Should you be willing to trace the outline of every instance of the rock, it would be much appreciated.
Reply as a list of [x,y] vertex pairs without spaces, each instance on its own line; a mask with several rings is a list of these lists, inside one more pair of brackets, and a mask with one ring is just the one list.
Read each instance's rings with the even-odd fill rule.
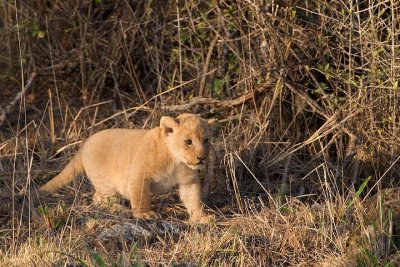
[[139,221],[134,223],[130,222],[124,222],[121,224],[116,224],[104,229],[100,229],[100,233],[96,239],[100,241],[110,241],[124,239],[122,240],[128,243],[139,240],[146,240],[148,241],[154,239],[156,235],[161,236],[176,236],[180,234],[182,229],[174,224],[166,222],[154,222],[150,223]]
[[135,240],[146,239],[150,239],[154,238],[154,235],[149,231],[144,228],[138,224],[130,223],[131,222],[126,222],[122,224],[117,224],[105,229],[103,229],[98,237],[98,240],[103,241],[109,241],[113,239],[118,239],[122,237],[124,241],[129,242],[131,242]]

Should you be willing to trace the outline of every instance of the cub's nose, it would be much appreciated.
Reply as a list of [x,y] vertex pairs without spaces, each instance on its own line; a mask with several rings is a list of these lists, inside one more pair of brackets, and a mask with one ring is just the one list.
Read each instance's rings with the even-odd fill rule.
[[204,159],[205,161],[206,157],[201,157],[197,156],[197,158],[199,161],[198,165],[199,164],[202,164],[203,162]]

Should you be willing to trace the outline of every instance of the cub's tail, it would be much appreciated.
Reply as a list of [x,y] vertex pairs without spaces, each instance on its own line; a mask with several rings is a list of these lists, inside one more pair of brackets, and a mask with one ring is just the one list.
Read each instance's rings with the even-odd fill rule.
[[84,169],[81,158],[81,150],[78,151],[78,152],[71,160],[61,173],[60,173],[55,177],[40,188],[39,191],[43,193],[50,193],[60,188],[70,182],[73,181],[76,176],[80,174],[84,171]]

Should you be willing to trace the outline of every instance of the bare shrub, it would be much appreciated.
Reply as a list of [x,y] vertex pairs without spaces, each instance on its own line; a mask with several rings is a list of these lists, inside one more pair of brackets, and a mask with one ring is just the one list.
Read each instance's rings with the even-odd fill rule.
[[[25,251],[26,261],[62,262],[70,254],[88,261],[94,244],[84,242],[78,223],[80,217],[97,216],[91,208],[86,209],[90,185],[84,180],[65,190],[80,194],[62,194],[57,199],[67,201],[67,208],[60,204],[51,205],[37,214],[31,202],[35,194],[35,184],[41,184],[56,173],[87,136],[103,128],[118,127],[154,127],[162,115],[188,111],[220,119],[220,133],[215,140],[218,163],[210,206],[221,210],[220,216],[226,216],[220,228],[198,233],[189,231],[174,245],[174,239],[162,239],[141,249],[148,262],[170,264],[175,260],[221,266],[226,258],[241,266],[247,256],[253,265],[316,264],[338,259],[344,265],[349,262],[344,236],[364,224],[360,210],[356,214],[349,204],[357,196],[366,198],[382,188],[398,186],[400,150],[399,137],[399,60],[400,4],[395,1],[364,0],[360,1],[288,1],[284,0],[250,1],[141,1],[3,1],[0,5],[0,113],[4,110],[23,89],[33,73],[38,73],[33,86],[22,95],[20,103],[12,106],[0,128],[0,181],[4,219],[1,251],[8,263],[18,260],[17,250]],[[378,234],[376,249],[369,249],[359,262],[370,264],[396,262],[398,255],[388,246],[383,246]],[[48,253],[45,257],[37,251],[58,249],[72,240],[77,241],[61,254]],[[29,193],[24,201],[29,206],[19,205],[16,194],[25,191]],[[175,252],[165,249],[165,243],[174,247]],[[236,229],[237,233],[228,232],[224,227]],[[129,252],[127,244],[118,251]],[[80,238],[70,239],[75,230]],[[254,235],[245,232],[253,227]],[[137,257],[127,258],[137,263]],[[162,252],[151,258],[154,251]]]

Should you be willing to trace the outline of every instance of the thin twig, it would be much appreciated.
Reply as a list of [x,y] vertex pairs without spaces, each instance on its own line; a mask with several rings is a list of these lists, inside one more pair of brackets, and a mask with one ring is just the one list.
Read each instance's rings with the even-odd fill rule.
[[206,75],[208,71],[211,58],[214,48],[219,38],[219,37],[217,34],[212,41],[211,41],[208,52],[207,54],[205,63],[203,67],[203,75],[200,82],[199,91],[199,96],[202,97],[204,93],[204,91],[206,80],[207,75]]
[[36,72],[33,72],[31,75],[29,80],[25,86],[15,97],[6,107],[3,111],[0,107],[0,111],[3,113],[0,116],[0,126],[2,126],[8,114],[10,114],[19,100],[21,99],[32,86],[37,74]]

